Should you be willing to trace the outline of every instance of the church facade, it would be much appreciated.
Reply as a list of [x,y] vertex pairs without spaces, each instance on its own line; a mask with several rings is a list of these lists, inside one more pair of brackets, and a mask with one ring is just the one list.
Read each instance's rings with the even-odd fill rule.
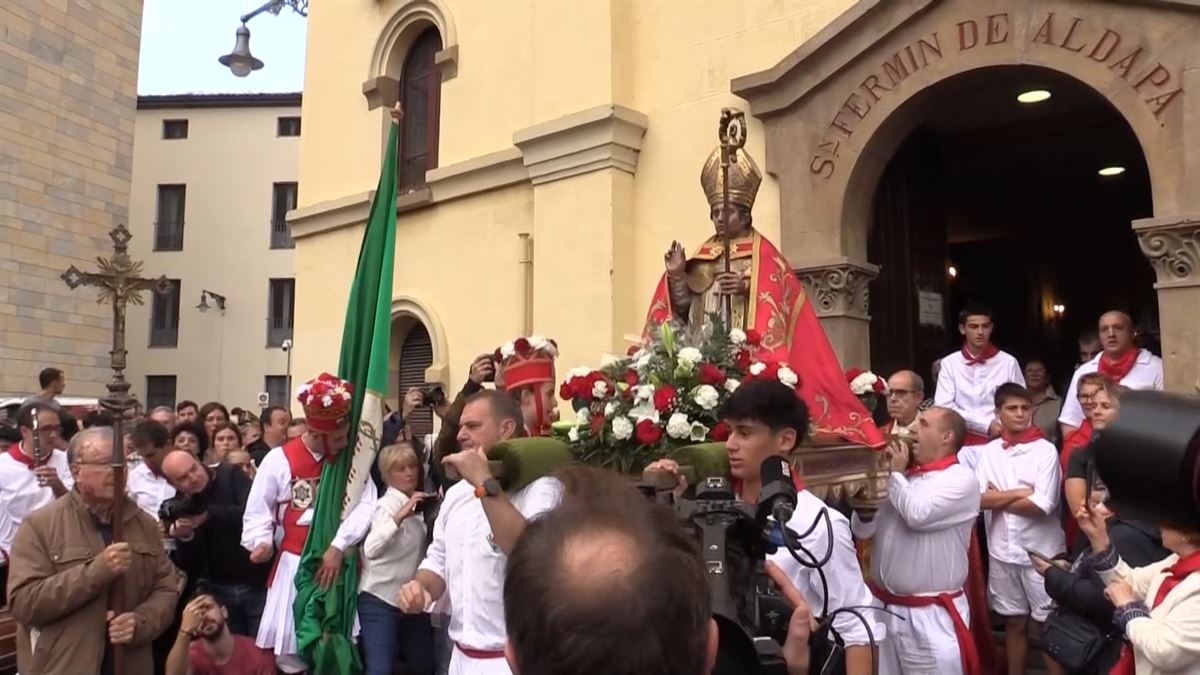
[[[965,0],[736,2],[456,2],[452,0],[363,1],[313,4],[310,8],[298,209],[288,215],[296,245],[296,370],[318,372],[335,366],[346,298],[389,124],[388,109],[398,100],[404,105],[395,281],[393,400],[403,382],[459,385],[472,358],[521,333],[552,335],[562,348],[560,368],[596,363],[602,353],[620,353],[640,333],[667,247],[676,239],[691,250],[713,233],[698,174],[717,142],[717,120],[723,106],[745,109],[750,128],[746,149],[766,173],[753,210],[753,227],[775,242],[794,267],[844,366],[870,366],[889,337],[871,329],[872,315],[895,310],[871,299],[882,262],[870,245],[881,176],[904,140],[955,93],[955,82],[1018,67],[1070,80],[1103,98],[1130,128],[1144,159],[1153,210],[1125,223],[1121,234],[1155,272],[1153,299],[1169,388],[1194,392],[1200,377],[1200,189],[1200,94],[1200,22],[1200,5],[1186,1]],[[900,290],[914,308],[898,322],[952,341],[954,303],[940,253],[933,254],[938,280],[911,275]],[[1024,311],[1051,326],[1063,314],[1061,300],[1045,290]]]

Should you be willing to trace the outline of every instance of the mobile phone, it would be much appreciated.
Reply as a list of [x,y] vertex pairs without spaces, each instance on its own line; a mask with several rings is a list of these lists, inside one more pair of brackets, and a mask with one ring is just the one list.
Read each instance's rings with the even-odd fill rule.
[[428,510],[434,508],[440,501],[440,497],[436,495],[427,495],[415,508],[416,513],[426,514]]
[[1025,551],[1031,556],[1044,562],[1048,564],[1055,564],[1055,561],[1051,558],[1036,550],[1031,548],[1025,548]]

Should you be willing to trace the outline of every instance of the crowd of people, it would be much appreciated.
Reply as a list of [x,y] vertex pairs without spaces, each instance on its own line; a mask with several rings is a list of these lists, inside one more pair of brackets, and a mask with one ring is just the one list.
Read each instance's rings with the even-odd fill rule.
[[[902,370],[887,379],[887,496],[845,514],[825,506],[794,471],[796,506],[787,524],[807,550],[829,553],[820,567],[801,564],[784,549],[769,556],[766,570],[794,611],[781,652],[790,673],[807,673],[814,659],[835,659],[846,673],[1023,673],[1033,639],[1051,673],[1200,673],[1200,555],[1200,531],[1188,521],[1147,523],[1113,514],[1092,460],[1093,442],[1118,416],[1125,391],[1163,387],[1162,361],[1136,344],[1131,320],[1119,311],[1099,318],[1097,353],[1084,354],[1060,400],[1041,361],[1021,363],[991,344],[993,317],[987,309],[967,308],[958,318],[964,346],[941,359],[931,397],[917,372]],[[694,540],[673,515],[609,473],[576,467],[506,490],[491,472],[486,453],[499,442],[544,431],[557,414],[553,345],[526,354],[478,356],[461,391],[450,401],[410,390],[386,420],[376,465],[357,504],[343,517],[315,578],[329,588],[352,546],[360,552],[356,639],[368,675],[633,673],[722,673],[706,575]],[[9,610],[18,624],[18,663],[26,674],[113,672],[113,645],[122,645],[125,673],[303,673],[293,614],[297,574],[324,465],[350,445],[350,384],[324,374],[300,387],[301,419],[282,407],[268,407],[253,419],[240,419],[218,402],[154,408],[115,439],[109,420],[93,415],[79,427],[54,401],[65,375],[47,368],[40,392],[21,407],[0,455],[0,532]],[[737,498],[754,503],[763,489],[762,460],[794,453],[810,429],[809,411],[792,389],[770,379],[752,379],[734,391],[720,412],[731,431],[725,444]],[[426,404],[441,418],[439,434],[415,438],[408,420]],[[125,495],[116,494],[110,463],[117,442],[129,463]],[[688,487],[676,462],[660,459],[646,470],[674,474],[680,493]],[[1003,618],[1004,646],[991,646],[992,616]],[[108,609],[121,592],[120,615]]]

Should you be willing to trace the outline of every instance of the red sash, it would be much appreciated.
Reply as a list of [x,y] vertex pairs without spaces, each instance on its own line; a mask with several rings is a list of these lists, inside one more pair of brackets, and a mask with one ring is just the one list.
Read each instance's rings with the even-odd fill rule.
[[979,675],[981,671],[979,654],[972,633],[955,606],[954,599],[963,595],[964,591],[960,590],[950,593],[942,593],[935,596],[903,596],[894,594],[869,581],[869,586],[874,595],[885,604],[912,608],[938,605],[948,612],[952,620],[960,649],[960,657],[964,675]]
[[969,352],[965,343],[961,349],[961,352],[968,366],[979,365],[986,364],[987,361],[998,354],[999,350],[992,343],[988,342],[979,356],[975,357]]
[[[282,449],[289,465],[292,485],[301,480],[313,481],[312,501],[315,506],[316,492],[323,466],[323,459],[315,459],[300,436],[284,444]],[[299,520],[307,508],[297,508],[292,498],[286,502],[282,522],[284,535],[280,547],[281,552],[285,551],[297,555],[302,554],[310,526],[299,524]],[[268,580],[268,587],[272,583],[281,557],[277,555]]]
[[475,659],[487,660],[492,659],[504,658],[505,654],[504,650],[482,650],[470,648],[463,645],[455,641],[455,647],[466,656]]
[[1102,353],[1099,361],[1098,372],[1118,384],[1129,374],[1136,362],[1139,352],[1138,348],[1130,348],[1125,354],[1114,360],[1110,358],[1107,353]]

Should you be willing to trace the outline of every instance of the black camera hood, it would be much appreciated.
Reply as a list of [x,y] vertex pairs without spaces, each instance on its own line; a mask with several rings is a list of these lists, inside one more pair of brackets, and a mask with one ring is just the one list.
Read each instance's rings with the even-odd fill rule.
[[1135,519],[1158,523],[1164,520],[1200,529],[1200,399],[1161,392],[1134,391],[1121,396],[1119,419],[1101,432],[1096,432],[1093,447],[1096,466],[1109,491],[1113,508],[1124,520]]

